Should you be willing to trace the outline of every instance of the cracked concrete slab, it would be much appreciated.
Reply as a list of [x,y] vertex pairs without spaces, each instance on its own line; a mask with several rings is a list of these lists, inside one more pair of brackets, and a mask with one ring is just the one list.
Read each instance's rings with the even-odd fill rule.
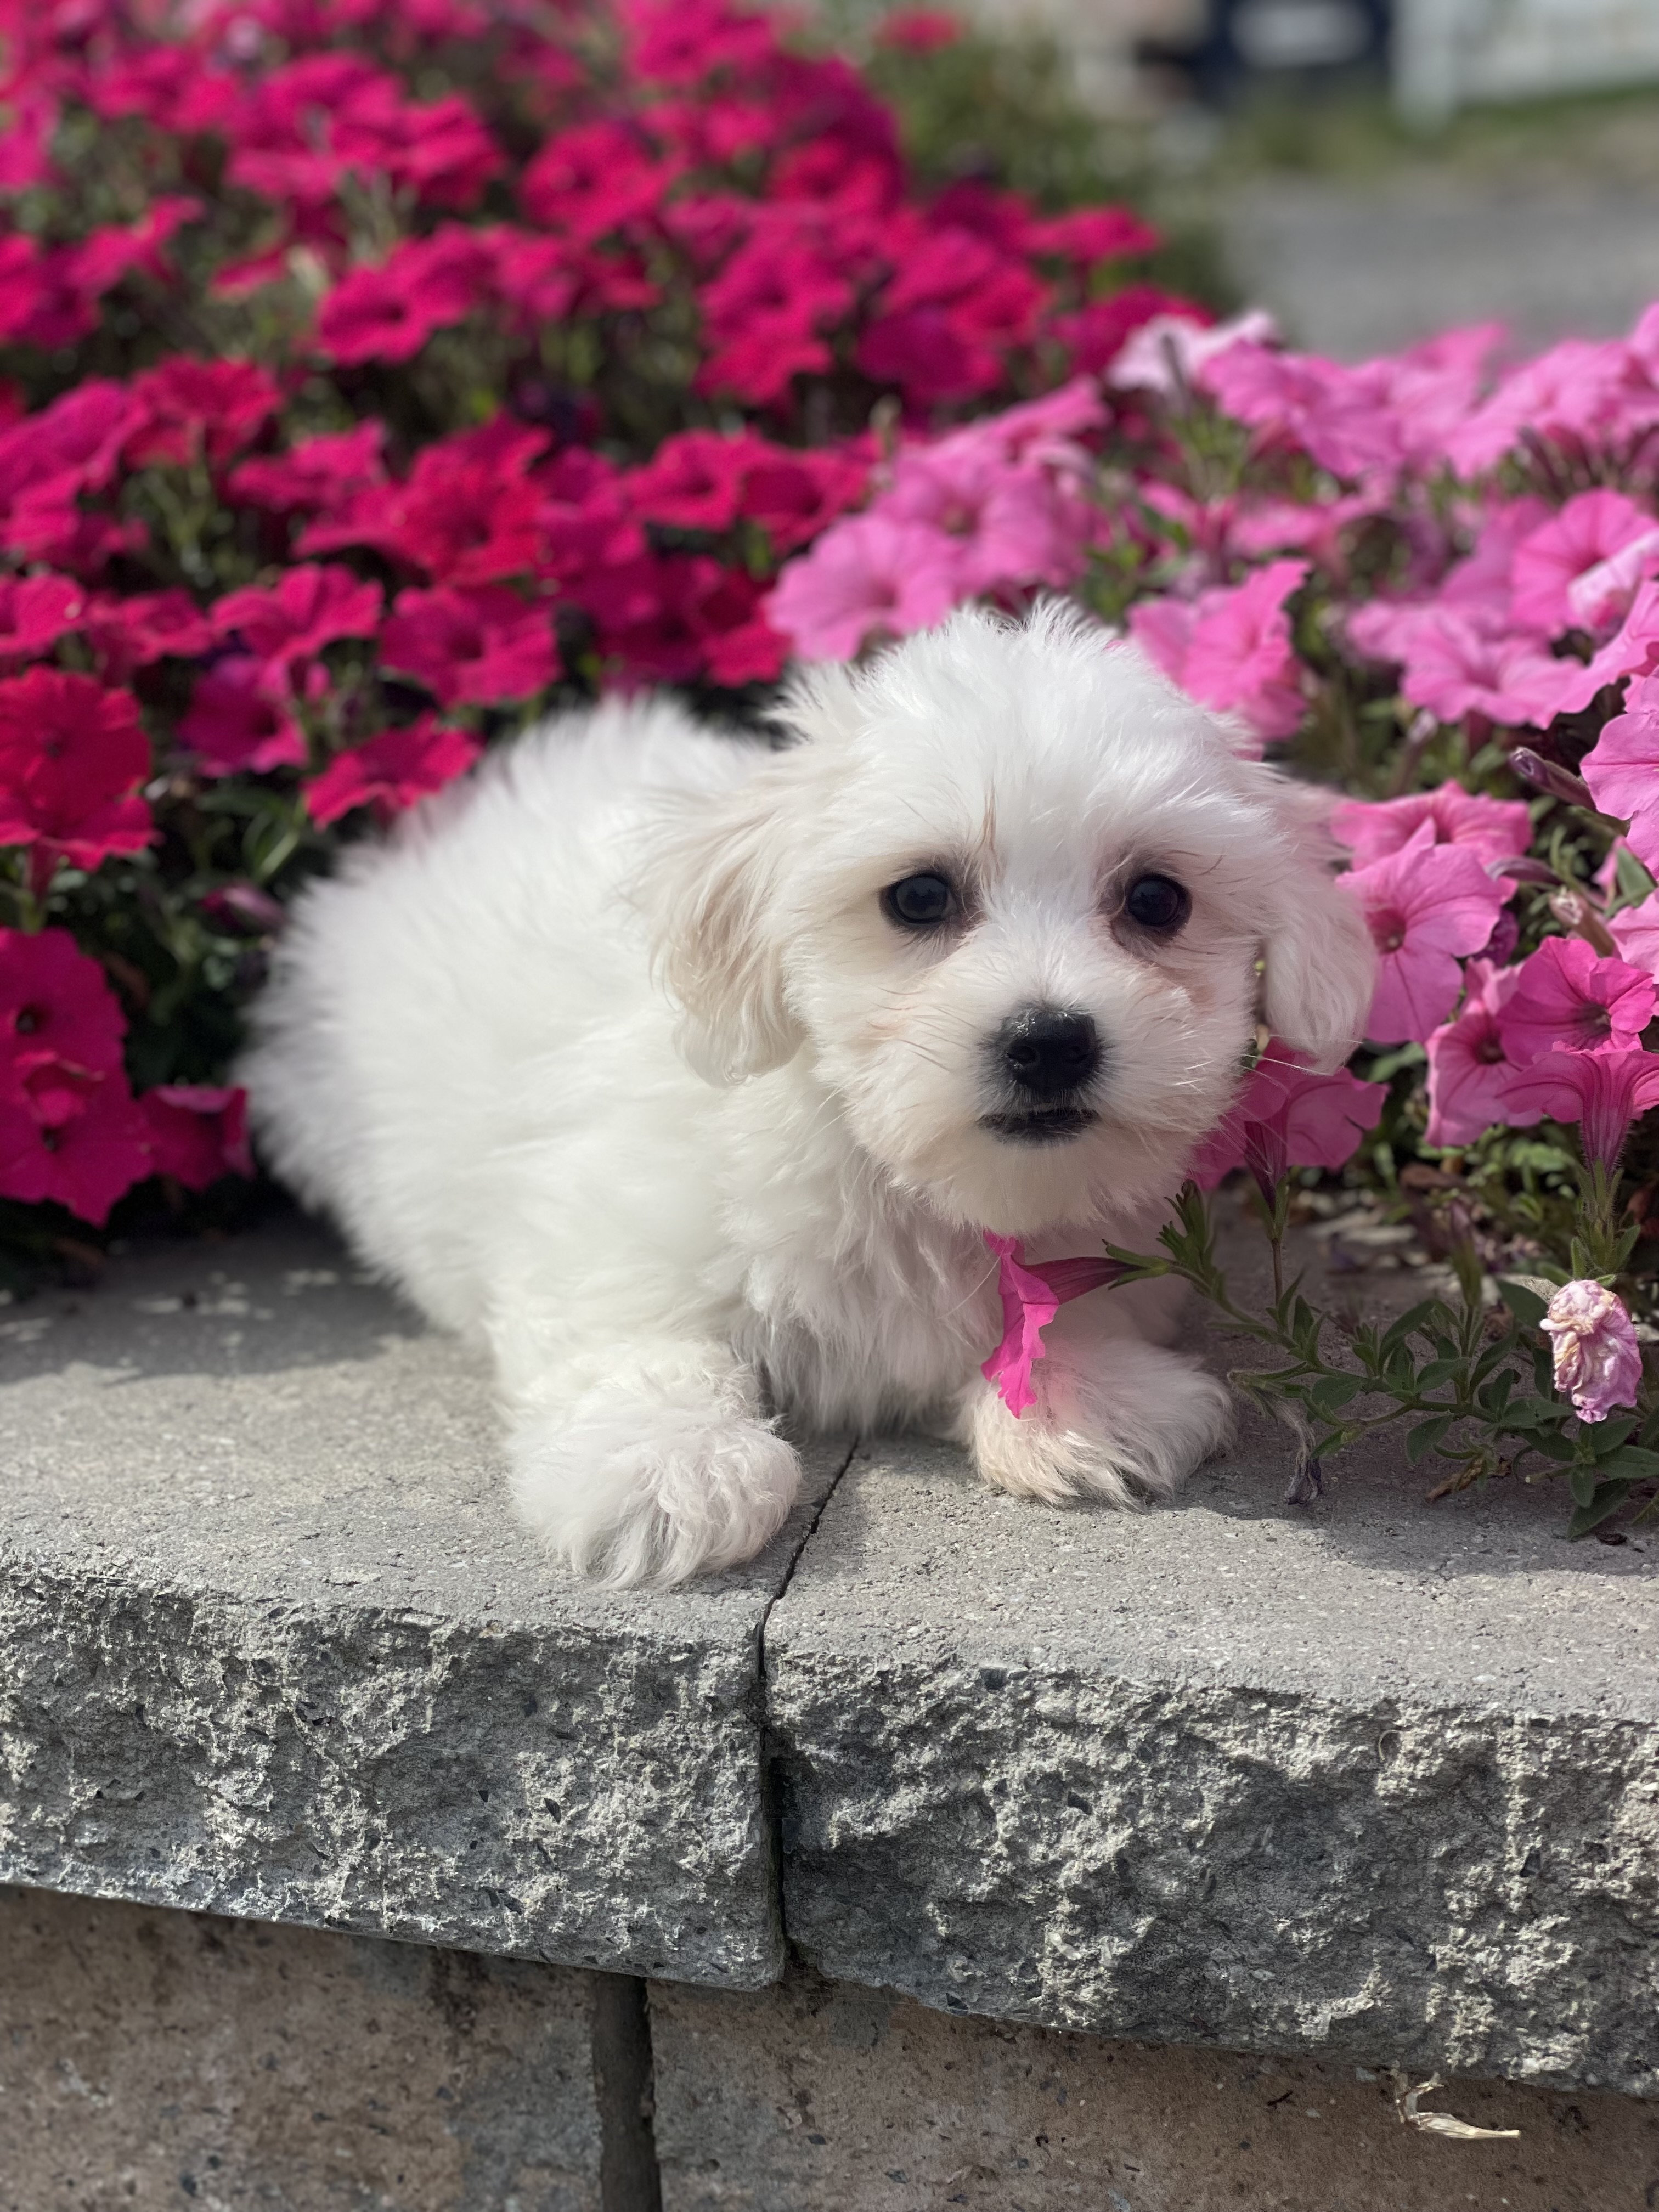
[[674,1594],[608,1593],[576,1581],[538,1551],[508,1511],[485,1370],[465,1346],[428,1332],[313,1229],[298,1224],[116,1261],[95,1292],[46,1295],[0,1316],[0,1880],[743,1988],[773,1979],[782,1960],[771,1828],[764,1797],[758,1642],[761,1623],[846,1448],[811,1446],[806,1492],[789,1527],[752,1566]]
[[894,1989],[939,2008],[1117,2035],[1659,2094],[1659,1683],[1644,1657],[1659,1640],[1659,1553],[1644,1544],[1568,1546],[1561,1494],[1497,1490],[1425,1505],[1425,1482],[1381,1443],[1310,1511],[1285,1508],[1283,1438],[1254,1427],[1235,1453],[1200,1471],[1176,1506],[1139,1516],[1054,1511],[984,1493],[953,1453],[915,1441],[860,1446],[765,1634],[790,1936],[809,1962],[832,1978]]

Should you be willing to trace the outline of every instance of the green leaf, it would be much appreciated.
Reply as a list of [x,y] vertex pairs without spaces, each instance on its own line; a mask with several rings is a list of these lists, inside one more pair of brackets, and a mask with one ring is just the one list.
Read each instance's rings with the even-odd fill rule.
[[1480,1391],[1479,1401],[1482,1410],[1489,1419],[1496,1421],[1503,1417],[1516,1379],[1513,1370],[1505,1369],[1500,1372]]
[[1308,1392],[1309,1402],[1322,1414],[1328,1416],[1350,1402],[1364,1387],[1364,1377],[1332,1375],[1322,1379]]
[[1636,1445],[1626,1444],[1597,1460],[1595,1471],[1602,1480],[1650,1480],[1659,1477],[1659,1453]]
[[1570,1519],[1568,1531],[1570,1540],[1577,1540],[1584,1537],[1625,1504],[1631,1492],[1632,1484],[1625,1480],[1601,1483],[1589,1500],[1581,1500]]
[[1599,1482],[1598,1470],[1595,1467],[1579,1464],[1572,1467],[1569,1477],[1571,1491],[1576,1504],[1582,1508],[1589,1506],[1594,1498]]
[[1416,1465],[1431,1448],[1437,1444],[1452,1425],[1453,1416],[1443,1415],[1423,1421],[1409,1431],[1406,1437],[1405,1447],[1408,1464]]
[[1547,1303],[1528,1288],[1516,1282],[1500,1279],[1497,1284],[1499,1295],[1505,1305],[1523,1326],[1535,1328],[1540,1325],[1548,1310]]
[[1449,1379],[1462,1369],[1464,1362],[1461,1356],[1455,1355],[1440,1357],[1418,1371],[1417,1386],[1420,1393],[1433,1389]]
[[1636,1427],[1639,1416],[1632,1413],[1612,1414],[1601,1423],[1588,1425],[1584,1436],[1596,1461],[1605,1461],[1615,1450],[1625,1443]]
[[1380,1348],[1382,1356],[1386,1362],[1437,1310],[1444,1313],[1437,1299],[1429,1299],[1419,1303],[1398,1317],[1383,1335]]

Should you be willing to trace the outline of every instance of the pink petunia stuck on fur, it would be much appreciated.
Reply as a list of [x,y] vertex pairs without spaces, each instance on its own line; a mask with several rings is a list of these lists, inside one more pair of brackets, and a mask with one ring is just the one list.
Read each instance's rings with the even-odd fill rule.
[[1029,1265],[1023,1260],[1019,1241],[986,1231],[983,1239],[998,1261],[999,1290],[1003,1310],[1004,1330],[1000,1343],[981,1369],[987,1380],[996,1383],[999,1395],[1017,1419],[1036,1401],[1030,1377],[1033,1364],[1047,1354],[1042,1332],[1064,1303],[1118,1280],[1124,1271],[1120,1264],[1104,1257],[1077,1257]]

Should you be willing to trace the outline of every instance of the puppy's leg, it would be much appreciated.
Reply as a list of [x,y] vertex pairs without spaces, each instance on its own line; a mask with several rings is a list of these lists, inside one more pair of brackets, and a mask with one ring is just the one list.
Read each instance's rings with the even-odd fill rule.
[[717,1342],[661,1339],[585,1352],[508,1393],[510,1466],[514,1495],[523,1518],[576,1569],[610,1583],[666,1585],[744,1561],[759,1551],[783,1523],[799,1488],[798,1457],[763,1415],[755,1372]]
[[1168,1494],[1184,1476],[1229,1439],[1232,1408],[1225,1387],[1194,1363],[1136,1338],[1125,1336],[1097,1340],[1085,1348],[1055,1345],[1032,1372],[1037,1401],[1017,1419],[990,1387],[975,1388],[963,1407],[957,1431],[991,1486],[1054,1504],[1092,1495],[1123,1507]]

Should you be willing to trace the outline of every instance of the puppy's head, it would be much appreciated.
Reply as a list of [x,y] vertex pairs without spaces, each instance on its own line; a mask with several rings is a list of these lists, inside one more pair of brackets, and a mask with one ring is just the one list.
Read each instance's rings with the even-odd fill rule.
[[765,763],[736,790],[687,799],[646,880],[664,980],[683,1008],[682,1049],[712,1081],[742,1081],[806,1053],[866,1150],[897,1181],[954,1218],[1010,1235],[1133,1207],[1176,1188],[1194,1144],[1224,1113],[1257,1018],[1327,1067],[1341,1060],[1359,1035],[1371,990],[1374,955],[1356,903],[1337,887],[1319,799],[1239,753],[1221,726],[1174,691],[1139,653],[1061,608],[1048,608],[1019,626],[972,610],[896,647],[866,671],[816,671],[798,686],[788,713],[801,743]]

